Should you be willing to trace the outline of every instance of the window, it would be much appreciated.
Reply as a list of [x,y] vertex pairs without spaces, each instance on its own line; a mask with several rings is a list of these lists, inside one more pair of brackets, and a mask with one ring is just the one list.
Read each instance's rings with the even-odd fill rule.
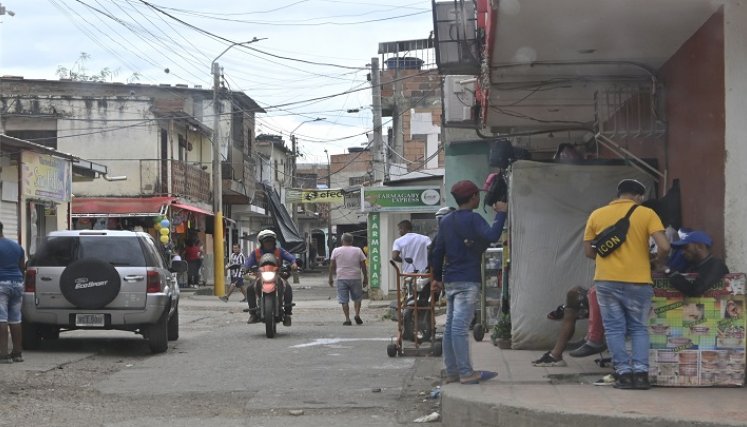
[[359,185],[363,185],[365,184],[367,180],[367,176],[365,175],[363,176],[353,177],[349,178],[349,184],[350,186]]
[[50,148],[57,149],[57,131],[53,130],[21,130],[19,131],[5,131],[6,135],[12,137],[29,141],[34,143],[43,145]]

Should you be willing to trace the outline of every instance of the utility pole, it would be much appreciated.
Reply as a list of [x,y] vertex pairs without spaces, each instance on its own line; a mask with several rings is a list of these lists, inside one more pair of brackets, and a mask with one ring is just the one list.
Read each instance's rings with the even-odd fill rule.
[[213,139],[212,143],[213,153],[212,165],[213,181],[214,213],[214,295],[221,296],[225,295],[224,254],[224,242],[222,208],[222,175],[220,141],[220,116],[223,108],[219,108],[220,74],[220,67],[216,59],[212,64],[213,84]]
[[375,185],[382,185],[387,174],[386,165],[387,159],[383,151],[382,120],[381,87],[379,64],[379,59],[375,57],[371,59],[372,104],[373,112],[373,139],[372,143],[373,155],[373,175]]
[[[7,15],[12,17],[15,16],[14,12],[8,9],[0,3],[0,16]],[[2,174],[4,157],[2,155],[2,148],[0,143],[0,175]],[[0,180],[0,217],[2,217],[2,191],[3,185]],[[4,133],[4,129],[0,128],[0,133]],[[0,123],[0,126],[2,126],[2,123]],[[69,219],[69,214],[68,217]],[[20,226],[19,229],[20,231]],[[20,238],[19,241],[20,243]]]
[[[327,217],[328,225],[328,258],[332,259],[331,258],[332,246],[332,204],[328,202],[328,219]],[[324,151],[327,156],[327,174],[328,190],[332,190],[331,173],[331,166],[329,152],[325,149]]]
[[222,175],[220,141],[220,116],[223,110],[219,106],[219,102],[220,80],[221,76],[220,67],[217,61],[222,56],[229,50],[238,45],[244,45],[253,43],[266,39],[254,37],[252,40],[241,42],[234,42],[224,49],[211,63],[211,72],[213,76],[213,127],[212,152],[213,156],[212,163],[214,207],[214,295],[221,296],[225,295],[224,252],[224,236],[222,206],[223,202],[222,197]]

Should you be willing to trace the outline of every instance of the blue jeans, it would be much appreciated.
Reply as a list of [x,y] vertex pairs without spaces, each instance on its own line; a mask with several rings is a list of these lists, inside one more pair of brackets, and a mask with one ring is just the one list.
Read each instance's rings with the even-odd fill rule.
[[[24,284],[22,281],[0,281],[0,323],[7,323],[13,325],[21,323],[21,312]],[[0,349],[0,351],[5,351],[5,349]]]
[[446,372],[449,377],[466,377],[473,374],[469,348],[469,327],[475,313],[476,301],[480,284],[476,282],[450,282],[444,284],[447,300],[447,315],[442,344],[444,361]]
[[[597,297],[601,312],[608,347],[611,351],[614,366],[618,374],[631,373],[647,373],[649,369],[649,343],[648,320],[653,294],[653,287],[647,284],[635,284],[619,282],[601,281],[596,281]],[[625,340],[626,334],[630,336],[632,343],[632,355],[625,349]]]

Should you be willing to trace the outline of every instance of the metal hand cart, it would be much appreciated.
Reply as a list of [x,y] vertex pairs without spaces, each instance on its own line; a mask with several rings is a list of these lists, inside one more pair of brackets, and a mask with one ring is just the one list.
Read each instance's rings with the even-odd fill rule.
[[481,266],[482,274],[482,279],[480,292],[479,307],[476,314],[476,321],[473,327],[473,336],[476,341],[482,341],[486,333],[497,321],[497,317],[500,306],[500,290],[501,276],[503,272],[503,247],[489,248],[483,253]]
[[[390,260],[390,264],[395,268],[396,273],[397,323],[398,327],[396,336],[392,338],[393,342],[387,345],[387,353],[389,357],[402,356],[426,356],[430,355],[440,357],[442,353],[442,345],[441,340],[436,338],[435,315],[436,298],[441,292],[434,289],[431,273],[402,273],[395,261]],[[416,297],[413,305],[408,305],[408,294],[404,288],[405,285],[417,288],[417,279],[430,279],[430,293],[427,305],[421,305]],[[407,340],[413,341],[413,345],[406,347],[403,343]],[[422,344],[429,341],[430,345],[422,346]]]

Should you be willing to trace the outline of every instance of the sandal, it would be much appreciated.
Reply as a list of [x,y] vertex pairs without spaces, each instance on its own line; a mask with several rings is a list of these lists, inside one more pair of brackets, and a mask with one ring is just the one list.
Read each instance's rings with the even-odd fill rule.
[[345,326],[351,326],[352,324],[353,323],[349,320],[346,321],[342,324]]
[[356,324],[360,325],[364,323],[363,322],[362,320],[359,316],[355,316],[355,320]]
[[566,305],[560,305],[553,311],[547,314],[547,318],[550,320],[562,320],[564,314],[565,306]]
[[12,359],[13,362],[19,363],[24,361],[23,356],[22,358],[22,353],[18,352],[20,353],[12,353],[8,356]]

